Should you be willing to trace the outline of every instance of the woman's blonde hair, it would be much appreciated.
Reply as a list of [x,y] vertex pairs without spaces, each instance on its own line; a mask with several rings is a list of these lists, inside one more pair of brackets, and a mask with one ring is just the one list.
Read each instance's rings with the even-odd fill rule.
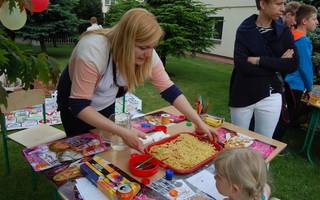
[[241,199],[256,200],[260,200],[264,188],[267,183],[267,168],[264,160],[260,154],[254,150],[247,148],[233,148],[229,149],[226,149],[219,153],[215,161],[215,165],[216,173],[223,177],[227,180],[230,185],[235,184],[240,188],[242,197]]
[[162,30],[154,15],[146,10],[141,8],[134,8],[127,11],[116,25],[109,29],[103,29],[91,31],[84,34],[85,35],[92,33],[101,34],[107,37],[111,44],[111,51],[112,57],[116,64],[120,73],[127,81],[127,85],[129,90],[134,90],[134,88],[140,84],[143,84],[145,79],[149,77],[151,73],[151,68],[152,54],[150,57],[146,58],[145,63],[140,66],[135,66],[135,58],[134,49],[137,44],[141,46],[146,45],[156,45],[163,34]]

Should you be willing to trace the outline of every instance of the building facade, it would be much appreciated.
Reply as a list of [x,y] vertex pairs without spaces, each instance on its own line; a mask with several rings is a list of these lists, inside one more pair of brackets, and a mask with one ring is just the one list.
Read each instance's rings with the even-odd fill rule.
[[251,15],[258,12],[256,6],[255,0],[202,0],[202,2],[211,6],[219,9],[214,17],[219,21],[214,28],[218,34],[215,35],[214,38],[217,42],[214,48],[210,49],[207,53],[214,54],[220,56],[226,57],[233,58],[233,54],[235,37],[236,31],[241,22],[246,18]]
[[[237,29],[240,24],[244,19],[253,14],[258,12],[256,8],[255,0],[200,0],[209,6],[219,9],[214,17],[218,20],[214,28],[217,33],[214,37],[217,43],[214,47],[210,49],[207,53],[225,57],[233,58],[233,51],[234,47],[235,35]],[[110,6],[117,2],[115,0],[102,0],[102,11],[104,14],[108,12]],[[139,0],[142,2],[144,0]]]

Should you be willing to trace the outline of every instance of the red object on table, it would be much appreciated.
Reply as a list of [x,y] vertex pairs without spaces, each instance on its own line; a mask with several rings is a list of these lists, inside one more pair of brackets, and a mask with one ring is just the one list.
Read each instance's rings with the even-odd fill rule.
[[154,130],[157,131],[164,131],[162,132],[167,133],[167,127],[162,125],[157,125],[159,126],[155,126]]
[[[175,173],[182,174],[188,174],[193,172],[199,169],[208,163],[216,158],[217,154],[217,153],[223,149],[222,146],[217,143],[212,142],[211,144],[217,149],[217,152],[205,160],[199,163],[193,167],[188,169],[177,169],[173,167],[166,163],[165,164],[165,160],[159,161],[161,167],[168,168],[172,169]],[[179,135],[184,134],[189,134],[197,138],[202,141],[207,141],[200,137],[191,133],[180,133],[175,135],[161,140],[152,144],[148,145],[145,149],[145,151],[146,153],[151,155],[149,152],[152,147],[155,146],[167,143],[171,141],[176,139]]]
[[128,162],[129,166],[129,169],[132,174],[139,177],[149,177],[153,175],[158,172],[159,167],[160,163],[156,158],[152,159],[144,164],[141,168],[138,169],[137,166],[151,157],[151,155],[145,154],[131,154],[130,158]]

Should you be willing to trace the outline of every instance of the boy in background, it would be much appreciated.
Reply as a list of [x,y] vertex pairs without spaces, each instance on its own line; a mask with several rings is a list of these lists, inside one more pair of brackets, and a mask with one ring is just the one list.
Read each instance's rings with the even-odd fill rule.
[[100,29],[104,28],[102,26],[98,24],[97,18],[93,16],[93,17],[90,18],[90,20],[91,26],[87,28],[87,31],[91,31],[99,29]]
[[281,19],[285,25],[287,25],[292,31],[295,28],[296,24],[296,13],[301,5],[301,3],[294,1],[290,1],[292,2],[287,3],[285,7],[285,10]]
[[317,10],[314,6],[308,5],[301,5],[297,11],[296,16],[297,28],[292,31],[295,40],[295,44],[297,48],[299,56],[299,64],[298,69],[294,72],[287,75],[285,79],[289,86],[292,91],[294,97],[293,99],[287,98],[287,100],[291,125],[295,125],[297,123],[297,119],[299,115],[299,111],[301,103],[300,99],[304,91],[309,92],[312,90],[313,80],[313,75],[312,52],[312,44],[310,40],[307,36],[308,33],[315,31],[319,23],[317,19]]
[[[282,108],[280,117],[276,128],[273,135],[273,139],[277,140],[282,141],[282,140],[287,128],[290,121],[290,117],[289,115],[287,99],[293,99],[292,94],[290,89],[287,83],[285,83],[284,78],[285,75],[281,75],[278,73],[277,75],[279,79],[282,83],[284,88],[284,90],[282,94]],[[301,5],[301,3],[296,1],[291,1],[285,5],[285,9],[282,16],[279,18],[279,22],[283,24],[288,27],[291,31],[295,29],[296,27],[296,14],[298,10]],[[283,153],[285,154],[289,151],[286,148]]]

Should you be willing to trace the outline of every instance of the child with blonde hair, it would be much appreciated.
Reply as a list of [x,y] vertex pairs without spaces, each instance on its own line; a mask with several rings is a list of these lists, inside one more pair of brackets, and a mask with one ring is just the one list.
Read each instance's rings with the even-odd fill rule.
[[227,196],[231,200],[268,200],[270,193],[270,188],[267,182],[267,168],[266,164],[264,160],[260,154],[254,150],[247,148],[232,148],[230,149],[226,149],[219,153],[219,154],[215,160],[215,172],[216,186],[218,190],[222,195]]

